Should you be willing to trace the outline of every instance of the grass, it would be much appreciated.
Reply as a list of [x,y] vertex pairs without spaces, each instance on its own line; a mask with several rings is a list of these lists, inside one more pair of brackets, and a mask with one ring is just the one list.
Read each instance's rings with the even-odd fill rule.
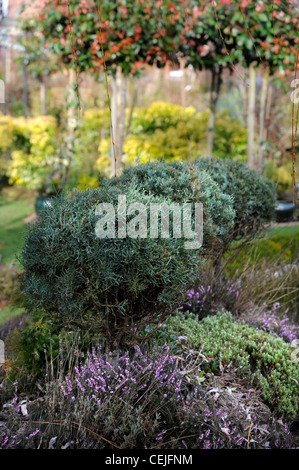
[[[26,230],[26,226],[24,219],[34,211],[34,199],[31,193],[18,191],[14,188],[5,188],[0,197],[0,262],[5,264],[14,263],[18,266],[18,262],[16,257],[22,247],[24,234]],[[13,307],[13,306],[0,304],[0,324],[23,311],[23,309]],[[1,291],[0,293],[0,302],[1,300]]]
[[299,222],[298,225],[289,226],[273,227],[267,230],[268,234],[268,236],[272,238],[272,237],[277,235],[282,236],[286,236],[291,238],[298,233],[299,233]]
[[1,324],[10,319],[10,318],[23,312],[25,310],[22,308],[16,308],[9,306],[5,306],[7,307],[0,308],[0,324]]
[[[295,262],[296,264],[299,257],[299,223],[298,225],[288,226],[279,226],[271,227],[265,230],[264,236],[253,240],[245,246],[243,248],[235,260],[234,267],[242,268],[248,259],[252,265],[258,260],[264,259],[268,261],[276,262],[279,260],[290,263]],[[241,241],[237,241],[231,245],[235,250],[239,245]],[[230,255],[228,253],[225,258]]]
[[1,262],[6,263],[11,262],[16,260],[16,256],[22,247],[23,241],[23,236],[26,230],[26,225],[24,221],[25,217],[31,214],[34,210],[33,204],[30,204],[29,201],[24,202],[5,199],[7,198],[0,197],[0,246]]

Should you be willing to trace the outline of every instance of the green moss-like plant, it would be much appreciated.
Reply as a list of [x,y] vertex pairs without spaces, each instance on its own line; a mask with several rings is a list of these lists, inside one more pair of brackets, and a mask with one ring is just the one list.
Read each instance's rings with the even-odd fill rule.
[[217,368],[221,362],[223,366],[231,366],[238,369],[239,375],[250,377],[261,391],[262,398],[276,413],[295,416],[298,409],[299,377],[299,367],[292,359],[293,347],[289,344],[269,333],[256,329],[245,324],[234,321],[230,313],[226,312],[220,312],[199,322],[196,316],[189,313],[185,314],[180,313],[168,318],[162,328],[173,337],[186,336],[189,344],[194,350],[199,350],[207,357],[214,359],[213,364]]

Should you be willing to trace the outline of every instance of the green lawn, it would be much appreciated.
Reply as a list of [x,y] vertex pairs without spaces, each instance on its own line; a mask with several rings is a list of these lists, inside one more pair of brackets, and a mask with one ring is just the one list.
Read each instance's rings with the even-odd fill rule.
[[275,227],[268,229],[269,236],[272,237],[277,235],[284,236],[289,236],[291,239],[295,234],[299,233],[299,222],[298,225],[289,226]]
[[0,196],[0,254],[2,255],[1,260],[2,263],[7,263],[15,260],[17,255],[21,248],[23,243],[23,236],[26,229],[26,225],[23,219],[34,211],[33,203],[26,200],[26,202],[5,199]]
[[22,308],[16,308],[9,306],[7,306],[1,309],[0,307],[0,324],[1,324],[10,319],[10,318],[23,312],[25,310]]
[[[5,198],[0,196],[0,247],[1,263],[18,262],[16,256],[22,247],[23,241],[23,236],[26,230],[26,225],[24,221],[24,218],[31,214],[34,210],[33,202],[32,198],[22,197],[22,201],[18,200],[13,200],[8,196],[13,196],[10,194],[5,194]],[[8,305],[3,307],[0,306],[0,324],[4,322],[13,316],[21,313],[23,309],[13,307],[13,306]]]

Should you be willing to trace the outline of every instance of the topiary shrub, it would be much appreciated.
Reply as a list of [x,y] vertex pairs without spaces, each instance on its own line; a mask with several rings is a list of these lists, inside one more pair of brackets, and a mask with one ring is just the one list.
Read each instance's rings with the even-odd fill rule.
[[[186,238],[122,238],[118,237],[118,217],[116,217],[115,238],[98,238],[94,232],[99,218],[95,211],[99,203],[110,203],[116,209],[119,194],[117,187],[107,186],[104,182],[101,188],[75,192],[67,196],[57,198],[29,230],[20,259],[24,269],[23,291],[32,307],[50,313],[56,318],[60,318],[63,323],[77,325],[86,329],[92,329],[104,334],[110,346],[118,346],[128,333],[133,337],[135,329],[148,322],[148,316],[153,321],[164,317],[182,302],[182,295],[194,282],[202,253],[201,249],[185,249]],[[148,212],[151,201],[168,203],[172,201],[145,194],[133,188],[126,192],[127,204],[143,202]],[[173,222],[169,230],[175,227]]]
[[212,178],[216,181],[223,193],[228,195],[233,196],[233,207],[236,214],[234,224],[231,230],[231,238],[235,239],[241,237],[255,235],[258,230],[273,219],[275,214],[276,200],[276,192],[275,185],[264,177],[260,175],[255,171],[248,168],[244,163],[235,161],[214,159],[198,158],[191,163],[191,168],[196,171],[206,170]]
[[124,192],[129,185],[135,186],[146,194],[155,196],[168,198],[173,202],[179,203],[192,202],[190,203],[202,202],[204,215],[203,238],[203,244],[205,248],[217,247],[226,240],[231,229],[234,223],[235,212],[233,208],[233,200],[232,196],[224,194],[221,190],[219,186],[205,170],[195,172],[179,162],[167,162],[162,160],[149,162],[124,169],[122,173],[117,179],[113,178],[110,180],[112,185],[118,184],[120,191]]
[[279,338],[262,330],[256,329],[243,323],[234,322],[231,314],[223,311],[214,316],[210,316],[199,322],[196,316],[189,313],[185,314],[180,313],[168,318],[163,326],[163,330],[174,338],[185,336],[192,349],[199,350],[207,357],[213,360],[212,366],[215,373],[220,366],[225,367],[231,366],[238,369],[239,374],[249,377],[261,391],[261,395],[264,401],[277,413],[295,416],[298,409],[299,375],[298,365],[292,361],[293,347]]

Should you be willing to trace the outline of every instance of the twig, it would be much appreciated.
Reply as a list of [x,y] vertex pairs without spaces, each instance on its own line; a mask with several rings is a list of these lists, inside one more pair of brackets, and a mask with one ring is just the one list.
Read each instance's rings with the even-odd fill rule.
[[70,30],[71,42],[71,46],[73,58],[75,66],[76,82],[76,92],[78,104],[79,115],[80,115],[81,109],[80,97],[79,90],[79,76],[77,60],[77,56],[74,44],[73,31],[71,16],[70,9],[70,0],[67,0],[68,17],[69,21]]
[[[109,91],[106,62],[104,53],[103,42],[103,38],[101,26],[100,8],[99,4],[99,0],[97,0],[97,10],[99,26],[101,50],[103,59],[104,71],[105,80],[107,96],[109,111],[110,120],[111,138],[113,151],[114,163],[114,169],[116,181],[118,187],[118,184],[116,168],[117,163],[116,158],[115,146],[112,121],[111,103]],[[119,186],[118,188],[118,189],[120,193]]]
[[251,419],[251,421],[250,426],[247,439],[247,449],[249,449],[249,443],[250,435],[253,423]]
[[[81,427],[82,428],[86,430],[100,439],[105,441],[111,445],[121,450],[122,450],[122,448],[100,435],[88,428],[75,422],[71,422],[70,424],[79,428]],[[66,424],[64,423],[56,422],[60,420],[54,420],[53,422],[47,421],[41,421],[43,422],[37,421],[30,421],[31,423],[38,424],[48,424],[53,425],[66,426]]]

